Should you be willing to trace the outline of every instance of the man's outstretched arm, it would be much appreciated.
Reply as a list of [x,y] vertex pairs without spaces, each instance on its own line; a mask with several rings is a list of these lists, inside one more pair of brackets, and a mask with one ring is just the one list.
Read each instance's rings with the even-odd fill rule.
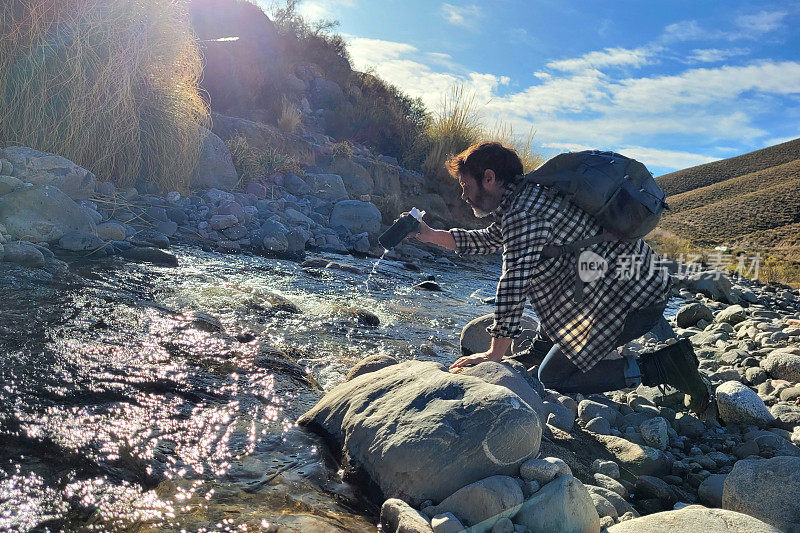
[[432,243],[450,250],[454,250],[460,254],[485,254],[497,251],[503,247],[502,233],[498,224],[494,223],[485,229],[473,230],[455,229],[449,230],[436,230],[429,227],[424,221],[420,221],[420,226],[418,232],[408,235],[424,242]]

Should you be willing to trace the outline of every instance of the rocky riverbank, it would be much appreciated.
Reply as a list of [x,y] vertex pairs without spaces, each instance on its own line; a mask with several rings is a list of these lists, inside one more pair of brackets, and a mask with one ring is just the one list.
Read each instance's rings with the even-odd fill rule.
[[[22,147],[10,147],[0,151],[0,259],[55,272],[64,266],[57,255],[99,257],[118,254],[128,259],[172,266],[178,263],[167,250],[171,244],[193,244],[208,250],[230,253],[243,252],[282,257],[302,258],[307,250],[378,257],[383,253],[376,240],[391,218],[370,201],[372,191],[398,198],[401,190],[409,191],[402,206],[410,207],[412,203],[433,212],[431,219],[441,224],[449,212],[440,195],[425,191],[422,176],[378,159],[330,157],[330,139],[325,146],[297,140],[322,153],[309,161],[323,163],[325,167],[306,165],[305,175],[275,173],[262,180],[250,182],[242,192],[213,187],[234,187],[236,174],[224,143],[210,131],[195,182],[210,186],[187,196],[174,191],[161,195],[146,185],[119,189],[110,181],[99,181],[92,173],[62,157]],[[447,263],[447,257],[407,244],[396,247],[387,257],[407,261],[426,259]]]
[[[800,526],[800,476],[800,301],[797,291],[740,280],[735,284],[718,271],[675,277],[674,295],[682,304],[672,323],[678,336],[692,340],[702,369],[715,387],[719,416],[704,421],[688,412],[678,391],[644,387],[600,395],[564,395],[546,389],[513,358],[506,358],[503,363],[485,362],[453,376],[440,364],[369,357],[354,367],[347,381],[332,390],[298,422],[322,435],[341,459],[346,478],[363,484],[381,507],[381,524],[388,532],[522,532],[727,531],[797,531]],[[462,351],[468,353],[485,349],[488,339],[481,320],[475,320],[462,333]],[[626,347],[635,351],[650,351],[660,346],[651,333]]]

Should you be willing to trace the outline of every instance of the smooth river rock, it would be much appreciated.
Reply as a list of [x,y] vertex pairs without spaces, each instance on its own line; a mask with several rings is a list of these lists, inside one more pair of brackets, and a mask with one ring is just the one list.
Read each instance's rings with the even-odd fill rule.
[[67,233],[72,232],[95,234],[97,229],[89,214],[58,188],[51,186],[33,186],[18,189],[0,197],[0,224],[4,225],[11,238],[37,242],[56,242]]
[[523,493],[519,484],[510,476],[492,476],[466,486],[460,489],[436,506],[423,509],[426,514],[433,516],[448,512],[454,514],[465,526],[472,526],[493,517],[498,517],[503,513],[523,503]]
[[789,457],[782,456],[769,459],[748,459],[737,461],[724,482],[722,500],[723,508],[748,514],[784,530],[794,523],[800,525],[800,457]]
[[476,377],[448,373],[442,364],[412,360],[362,375],[333,388],[297,422],[322,435],[336,453],[341,452],[346,478],[369,480],[383,498],[400,498],[415,506],[426,500],[441,501],[466,485],[493,475],[516,475],[521,464],[538,453],[542,427],[536,412],[505,387],[489,384]]
[[760,366],[775,379],[782,379],[796,383],[800,383],[800,347],[793,346],[791,347],[777,349],[771,352],[765,359],[761,361]]
[[600,529],[600,519],[590,494],[580,481],[570,475],[559,477],[546,485],[523,503],[519,511],[511,521],[526,527],[533,533],[598,533]]
[[768,426],[774,421],[774,417],[766,407],[764,403],[755,391],[737,381],[727,381],[716,388],[716,399],[720,418],[727,424],[755,425],[763,427]]
[[701,506],[693,505],[679,510],[661,512],[622,522],[607,529],[608,533],[699,533],[703,532],[726,533],[780,533],[777,529],[759,520],[741,513],[719,509],[709,509]]

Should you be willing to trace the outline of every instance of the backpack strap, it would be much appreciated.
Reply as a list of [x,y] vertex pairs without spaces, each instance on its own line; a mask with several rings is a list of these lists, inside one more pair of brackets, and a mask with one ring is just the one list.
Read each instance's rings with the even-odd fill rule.
[[584,248],[597,244],[601,242],[620,240],[618,237],[609,231],[605,230],[602,232],[589,238],[570,242],[560,245],[545,245],[542,251],[542,255],[550,258],[559,256],[565,253],[572,253],[576,255]]
[[589,238],[570,242],[560,245],[545,245],[542,251],[542,255],[546,257],[557,257],[566,253],[572,253],[575,259],[575,265],[576,271],[575,275],[574,298],[575,303],[579,303],[583,300],[584,294],[583,290],[585,283],[581,280],[579,272],[578,257],[582,249],[592,246],[601,242],[621,240],[618,237],[609,231],[605,230],[600,233]]

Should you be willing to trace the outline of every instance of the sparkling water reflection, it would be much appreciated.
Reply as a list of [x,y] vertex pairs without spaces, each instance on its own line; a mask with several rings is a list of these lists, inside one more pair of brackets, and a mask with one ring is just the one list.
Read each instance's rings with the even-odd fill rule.
[[[73,275],[48,276],[0,263],[0,349],[0,530],[126,530],[257,531],[281,526],[281,531],[374,530],[376,509],[368,507],[355,489],[341,481],[335,464],[318,438],[298,429],[293,422],[328,389],[341,381],[352,363],[367,355],[382,352],[404,359],[419,358],[450,362],[456,354],[459,329],[477,313],[491,310],[479,300],[492,294],[497,265],[472,268],[441,267],[422,273],[408,271],[398,262],[335,257],[362,272],[302,268],[294,262],[263,258],[209,254],[193,249],[178,250],[181,267],[174,269],[119,262],[72,264]],[[447,290],[442,293],[415,292],[413,285],[432,272]],[[379,317],[380,327],[362,322],[360,309]],[[365,276],[372,273],[372,291],[364,290]]]
[[[413,273],[395,261],[334,257],[354,270],[304,269],[294,262],[256,257],[210,254],[194,249],[179,249],[180,267],[174,269],[120,262],[72,264],[72,272],[51,276],[0,262],[0,488],[0,530],[258,531],[263,530],[297,531],[375,531],[376,512],[354,488],[341,481],[337,466],[319,439],[297,428],[293,422],[327,390],[341,381],[352,364],[366,355],[378,353],[450,363],[457,356],[459,331],[475,315],[492,311],[484,301],[493,296],[499,263],[431,267]],[[416,291],[412,286],[433,273],[445,292]],[[363,320],[362,309],[379,317],[380,326]],[[370,286],[381,290],[364,290],[365,278],[370,271]]]

